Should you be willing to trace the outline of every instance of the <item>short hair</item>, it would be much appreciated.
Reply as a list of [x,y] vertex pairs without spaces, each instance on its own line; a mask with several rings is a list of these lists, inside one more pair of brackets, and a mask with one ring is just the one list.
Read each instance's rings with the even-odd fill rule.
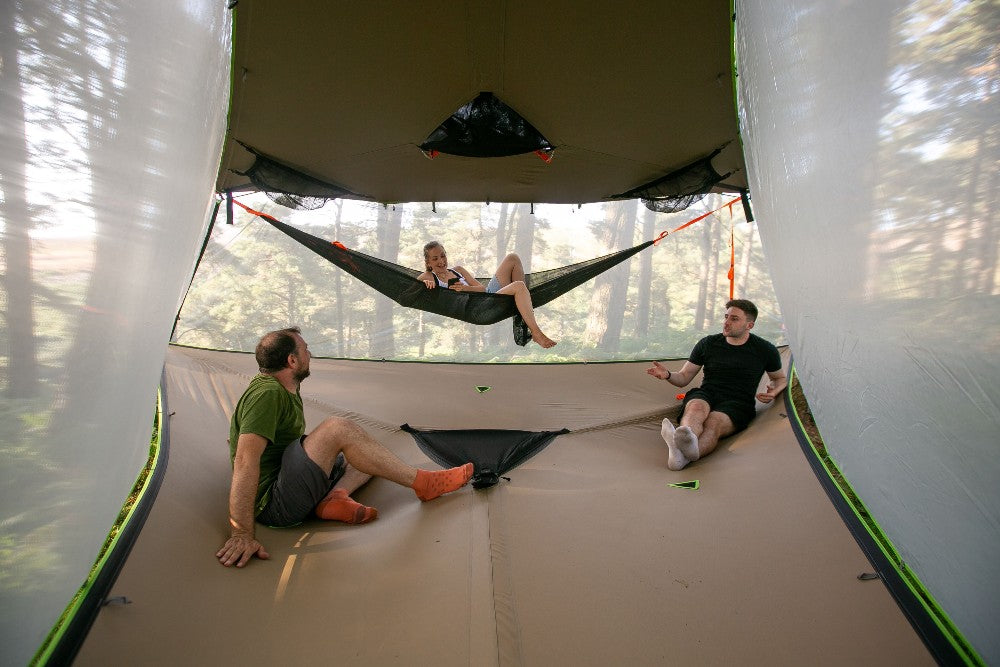
[[744,299],[732,299],[725,304],[726,308],[734,307],[739,309],[745,313],[749,321],[755,321],[758,315],[758,309],[752,301]]
[[288,367],[288,356],[296,351],[298,344],[294,334],[301,334],[300,327],[290,327],[266,333],[260,340],[255,351],[255,357],[261,373],[273,373]]
[[436,240],[432,240],[424,245],[423,250],[423,254],[425,265],[426,270],[430,271],[431,268],[427,261],[428,254],[433,248],[438,247],[444,248],[442,243]]

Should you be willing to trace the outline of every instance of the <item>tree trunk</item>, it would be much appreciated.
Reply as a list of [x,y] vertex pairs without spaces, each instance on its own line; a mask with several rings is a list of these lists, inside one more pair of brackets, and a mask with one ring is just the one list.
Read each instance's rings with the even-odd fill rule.
[[[525,273],[529,273],[531,269],[536,218],[533,213],[530,213],[528,207],[522,203],[516,206],[516,226],[515,247],[514,251],[520,256],[523,264]],[[500,254],[498,261],[504,256]]]
[[[597,345],[602,352],[613,353],[618,349],[624,317],[631,260],[627,260],[618,266],[599,275],[595,280],[594,291],[591,298],[587,326],[584,337],[586,342]],[[605,209],[605,223],[603,235],[604,246],[608,249],[622,248],[632,246],[638,202],[633,200],[628,202],[615,202],[607,205]]]
[[[998,238],[995,207],[987,206],[983,214],[984,218],[984,236],[982,244],[983,250],[983,283],[979,291],[984,294],[996,294],[997,282]],[[997,202],[999,177],[997,171],[993,170],[987,180],[987,187],[984,202]]]
[[741,259],[741,266],[740,277],[736,285],[736,298],[748,298],[747,291],[749,285],[751,262],[756,226],[753,222],[749,222],[747,235]]
[[[371,357],[376,358],[391,358],[395,356],[393,317],[395,303],[388,297],[378,293],[375,298],[376,304],[373,327],[371,334]],[[398,262],[402,215],[402,207],[384,206],[380,208],[377,220],[377,229],[378,257],[391,262]]]
[[[133,32],[117,18],[87,16],[87,12],[97,9],[91,4],[74,6],[67,2],[64,10],[78,20],[65,23],[61,42],[52,49],[69,49],[78,54],[89,53],[94,42],[100,42],[109,51],[105,60],[54,57],[50,61],[55,68],[68,62],[74,69],[68,72],[53,72],[52,76],[74,77],[71,92],[61,93],[66,107],[87,111],[86,119],[58,118],[70,127],[83,125],[82,145],[87,154],[79,167],[89,171],[91,183],[90,202],[94,215],[95,252],[82,303],[86,304],[74,322],[77,331],[69,335],[73,343],[64,368],[64,392],[69,398],[63,410],[57,411],[54,431],[75,427],[66,425],[89,423],[92,406],[90,400],[73,400],[88,395],[94,377],[104,377],[107,383],[114,384],[129,373],[127,366],[116,359],[117,351],[114,345],[97,343],[131,335],[125,313],[142,312],[141,304],[127,302],[118,287],[123,277],[144,271],[149,266],[149,259],[135,249],[147,248],[140,239],[149,232],[140,225],[122,229],[113,224],[115,220],[144,218],[141,202],[122,194],[118,172],[123,166],[108,157],[124,155],[135,150],[135,137],[124,131],[115,118],[139,117],[151,103],[149,99],[137,99],[130,90],[137,76],[160,76],[153,63],[148,63],[152,70],[136,72],[145,65],[137,54],[162,52],[155,46],[140,48],[124,40]],[[169,113],[174,104],[161,99],[163,113]],[[93,32],[92,25],[104,26],[108,33]],[[151,391],[150,404],[156,398]]]
[[[651,308],[652,296],[651,292],[653,251],[640,252],[640,260],[638,294],[638,299],[636,309],[636,338],[644,343],[648,338],[651,316]],[[642,231],[642,240],[644,241],[654,238],[656,215],[652,210],[644,207]]]
[[25,112],[23,104],[24,92],[21,86],[21,69],[18,58],[19,37],[15,28],[15,2],[2,2],[0,7],[0,89],[7,92],[0,96],[0,116],[8,130],[0,135],[0,151],[4,156],[4,168],[0,173],[0,212],[4,221],[3,247],[5,270],[1,285],[6,294],[5,322],[9,347],[6,351],[8,360],[6,396],[12,399],[32,398],[38,395],[39,385],[34,314],[32,301],[34,286],[29,230],[32,221],[27,201],[27,189],[23,166],[28,164]]
[[508,203],[502,203],[501,205],[496,234],[495,253],[496,257],[495,261],[498,265],[500,261],[506,254],[509,240],[509,232],[511,225],[511,211]]
[[723,231],[723,226],[717,214],[714,214],[707,219],[708,224],[710,249],[709,250],[708,269],[706,285],[708,290],[706,302],[704,328],[708,329],[713,322],[713,314],[718,312],[719,290],[720,262],[719,262],[722,244],[721,240]]
[[697,331],[702,331],[706,329],[708,295],[710,290],[709,284],[710,272],[710,258],[712,254],[712,226],[713,216],[709,216],[702,227],[699,242],[701,260],[699,268],[698,293],[695,310],[694,324]]
[[[631,258],[606,272],[611,286],[608,314],[608,326],[601,340],[600,349],[609,354],[616,354],[619,349],[627,303],[628,289],[632,259]],[[635,226],[637,220],[638,200],[622,201],[620,216],[621,223],[615,248],[625,248],[633,246]]]
[[424,312],[419,310],[418,315],[418,357],[422,359],[425,355],[426,339],[426,335],[424,323]]
[[[345,357],[344,323],[343,271],[337,270],[334,274],[334,292],[336,315],[337,356],[341,357]],[[343,200],[336,200],[335,204],[336,208],[336,214],[334,226],[334,239],[340,242],[342,234],[341,223],[342,225],[343,204]]]

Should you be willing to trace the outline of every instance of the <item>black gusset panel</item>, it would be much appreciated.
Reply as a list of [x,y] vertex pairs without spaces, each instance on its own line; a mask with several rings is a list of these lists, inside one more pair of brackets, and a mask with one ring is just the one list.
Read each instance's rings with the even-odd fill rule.
[[474,473],[471,481],[474,488],[484,488],[495,485],[502,474],[516,467],[542,450],[558,435],[568,433],[567,429],[556,431],[530,431],[495,429],[418,430],[404,423],[400,428],[413,436],[418,446],[429,457],[443,467],[455,467],[471,461],[474,465]]

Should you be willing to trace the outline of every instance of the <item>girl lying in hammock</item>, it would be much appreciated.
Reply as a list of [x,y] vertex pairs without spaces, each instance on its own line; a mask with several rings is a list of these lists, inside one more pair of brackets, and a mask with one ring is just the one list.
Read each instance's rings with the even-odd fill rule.
[[544,348],[549,348],[557,344],[542,332],[535,318],[529,291],[524,282],[524,271],[520,257],[515,254],[508,254],[502,261],[488,284],[484,286],[464,268],[460,266],[449,268],[445,249],[439,241],[431,241],[424,246],[424,257],[427,271],[418,277],[430,290],[438,287],[460,291],[470,291],[495,293],[513,296],[519,313],[530,331],[532,339]]

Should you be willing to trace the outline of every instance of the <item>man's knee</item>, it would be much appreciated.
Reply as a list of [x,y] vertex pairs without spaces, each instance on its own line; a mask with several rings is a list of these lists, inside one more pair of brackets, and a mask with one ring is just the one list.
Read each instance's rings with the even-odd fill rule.
[[308,456],[328,474],[335,464],[337,456],[342,453],[352,440],[356,439],[356,435],[360,428],[351,421],[338,417],[330,417],[325,419],[305,437],[303,448]]
[[708,416],[705,422],[705,431],[711,431],[718,438],[723,438],[735,432],[735,426],[731,418],[726,413],[718,412],[711,412]]
[[709,417],[711,408],[707,402],[701,399],[693,398],[684,406],[683,417],[703,422]]
[[333,416],[325,419],[307,436],[307,442],[316,439],[316,445],[326,448],[334,447],[339,451],[345,441],[350,439],[361,428],[353,422],[344,418]]

